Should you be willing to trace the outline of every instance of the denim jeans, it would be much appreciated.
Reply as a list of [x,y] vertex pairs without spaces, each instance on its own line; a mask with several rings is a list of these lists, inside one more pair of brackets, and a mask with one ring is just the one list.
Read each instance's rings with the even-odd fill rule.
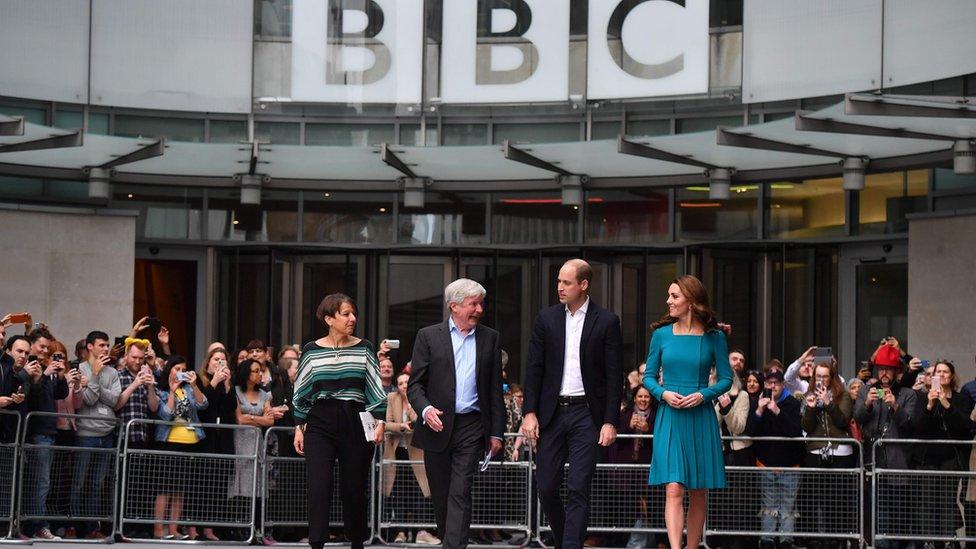
[[[71,512],[73,516],[107,516],[108,512],[104,507],[106,497],[102,492],[109,467],[115,457],[112,453],[78,451],[75,455],[74,471],[71,498]],[[110,449],[116,447],[116,435],[114,433],[101,437],[89,437],[77,436],[76,441],[77,448]],[[98,522],[84,521],[79,523],[77,532],[79,537],[98,530]]]
[[[31,457],[25,465],[34,482],[33,489],[28,488],[25,492],[25,510],[27,515],[43,516],[47,515],[46,501],[50,488],[50,474],[52,462],[52,449],[36,447],[31,449],[26,455]],[[30,535],[41,529],[50,527],[48,523],[42,519],[25,523],[25,534]],[[37,446],[54,446],[54,438],[46,435],[33,435],[29,440],[30,444]]]
[[[784,542],[792,542],[791,534],[794,530],[796,515],[794,511],[800,476],[797,472],[785,471],[780,472],[766,471],[761,471],[761,487],[762,505],[760,510],[761,528],[764,533],[782,532],[787,534],[780,539]],[[774,537],[770,535],[764,535],[763,540],[771,541]]]

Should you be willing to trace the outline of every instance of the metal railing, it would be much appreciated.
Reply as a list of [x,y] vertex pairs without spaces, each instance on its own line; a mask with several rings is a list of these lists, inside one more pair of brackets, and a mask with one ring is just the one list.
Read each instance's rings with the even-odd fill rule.
[[[121,421],[114,417],[95,417],[88,415],[47,412],[30,412],[24,417],[24,430],[19,433],[20,456],[18,475],[17,520],[22,531],[29,523],[60,522],[78,524],[79,530],[90,529],[92,533],[100,532],[102,523],[112,524],[114,532],[115,520],[118,515],[118,476],[120,449],[119,428]],[[32,427],[39,421],[55,421],[59,419],[95,421],[111,426],[111,431],[102,437],[85,437],[92,440],[103,439],[94,446],[76,444],[72,446],[58,445],[52,436],[52,443],[40,442]],[[67,509],[52,509],[46,502],[52,491],[64,501],[62,490],[67,490]],[[109,543],[113,538],[109,535],[101,539],[82,538],[63,540],[68,542]],[[41,490],[43,482],[47,481],[47,490]],[[42,501],[41,492],[46,492],[47,496]],[[84,491],[78,487],[88,487]],[[52,478],[59,482],[51,482]]]
[[[282,451],[279,434],[284,433],[293,433],[295,427],[272,427],[266,430],[262,444],[262,468],[267,488],[267,496],[263,499],[261,535],[269,534],[273,528],[308,528],[307,476],[306,461],[303,456],[291,455],[273,455],[268,452],[273,445],[272,440],[279,440],[279,454],[291,452]],[[343,503],[340,491],[339,466],[334,464],[332,507],[328,510],[330,518],[330,527],[343,527]],[[367,500],[370,504],[367,527],[369,538],[366,543],[376,537],[375,519],[376,493],[376,463],[370,463],[370,472],[367,490]],[[275,545],[294,546],[307,546],[305,543],[277,541]],[[342,542],[332,542],[325,545],[346,545]]]
[[[132,419],[126,425],[124,451],[121,508],[119,516],[119,532],[129,538],[139,538],[126,530],[126,525],[175,525],[179,526],[235,528],[249,532],[244,542],[250,543],[256,537],[255,513],[257,501],[262,495],[264,485],[259,464],[263,439],[259,428],[252,426],[220,424],[172,422],[146,419]],[[205,429],[211,433],[222,430],[234,432],[236,454],[184,452],[136,447],[132,446],[129,435],[133,430],[150,426],[174,429]],[[156,516],[159,498],[173,506],[175,500],[182,508],[178,518]],[[157,539],[147,539],[142,541],[162,541]]]
[[5,437],[0,439],[0,518],[7,522],[6,537],[13,536],[15,517],[15,503],[17,495],[18,483],[14,481],[17,477],[19,453],[19,434],[21,430],[21,415],[17,412],[6,410],[0,410],[0,436]]
[[[487,529],[523,533],[527,539],[531,536],[532,526],[531,514],[532,462],[530,453],[530,460],[514,461],[493,460],[489,462],[486,468],[475,475],[472,490],[471,530]],[[379,489],[376,493],[379,520],[378,527],[379,538],[385,543],[393,542],[389,535],[399,530],[415,530],[436,528],[436,521],[423,460],[384,459],[380,461],[378,469]],[[506,441],[522,437],[516,433],[506,433]]]
[[970,487],[976,497],[976,471],[969,470],[970,457],[976,441],[962,440],[880,439],[873,443],[874,456],[879,456],[882,449],[889,459],[892,452],[902,452],[909,466],[893,468],[878,465],[876,460],[873,471],[872,496],[874,508],[871,532],[874,542],[887,540],[949,542],[966,542],[967,546],[976,541],[972,522],[976,515],[970,516],[963,512]]
[[[295,540],[308,525],[306,461],[279,447],[280,455],[268,450],[280,435],[292,432],[290,427],[270,427],[262,435],[257,427],[196,423],[193,427],[246,433],[250,442],[236,454],[208,454],[136,447],[128,437],[133,429],[187,424],[149,420],[132,420],[125,426],[123,438],[115,428],[111,443],[98,448],[51,444],[32,437],[35,423],[53,418],[80,419],[86,416],[35,412],[25,415],[0,409],[0,420],[15,440],[0,440],[0,521],[8,520],[8,537],[30,521],[113,523],[117,533],[158,523],[152,504],[157,493],[185,493],[183,516],[173,522],[180,526],[238,528],[248,540],[289,527]],[[858,458],[840,468],[825,460],[816,467],[726,466],[727,489],[711,491],[703,536],[713,546],[723,538],[789,537],[882,542],[887,540],[973,542],[976,519],[976,471],[969,471],[969,459],[976,441],[882,439],[865,448],[852,439],[754,438],[753,443],[793,442],[805,445],[817,441],[851,446]],[[664,533],[664,488],[646,485],[650,465],[646,463],[598,463],[591,490],[590,532],[637,536]],[[529,540],[551,530],[535,499],[533,462],[525,461],[491,461],[485,471],[477,474],[473,491],[472,530],[497,529],[525,535]],[[389,544],[397,530],[433,529],[435,522],[428,489],[421,488],[426,474],[421,459],[375,459],[369,483],[369,534]],[[771,527],[763,522],[764,494],[786,495],[792,506],[784,507],[796,520]],[[36,497],[39,477],[46,469],[52,484],[46,510],[39,507]],[[333,526],[342,526],[342,501],[337,490],[330,513]],[[60,491],[75,495],[74,505],[63,508],[50,505]],[[879,466],[865,466],[865,450],[890,457]],[[90,491],[76,492],[79,484],[88,487],[101,478],[95,498]],[[242,498],[229,499],[232,483],[245,491]],[[621,435],[620,440],[639,438],[651,445],[653,436]],[[904,461],[889,459],[901,450]]]

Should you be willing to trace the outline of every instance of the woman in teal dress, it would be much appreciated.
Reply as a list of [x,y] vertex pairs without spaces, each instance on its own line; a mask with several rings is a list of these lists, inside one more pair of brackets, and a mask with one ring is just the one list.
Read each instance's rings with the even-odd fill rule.
[[[687,514],[687,547],[696,548],[700,542],[705,518],[708,489],[724,488],[726,484],[720,432],[713,405],[715,400],[731,388],[733,374],[728,361],[728,351],[725,333],[719,328],[705,288],[696,277],[684,275],[674,280],[668,290],[668,314],[652,326],[653,330],[643,383],[661,403],[655,421],[652,460],[648,484],[666,484],[665,520],[671,549],[680,549],[685,520],[683,505],[684,491],[689,490],[689,506]],[[709,375],[712,369],[716,370],[718,382],[709,387]]]

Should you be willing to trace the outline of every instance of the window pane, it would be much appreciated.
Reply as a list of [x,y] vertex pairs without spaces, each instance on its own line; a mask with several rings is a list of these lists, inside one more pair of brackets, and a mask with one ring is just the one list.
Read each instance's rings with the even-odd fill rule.
[[479,193],[435,193],[427,192],[424,208],[411,208],[401,205],[399,213],[398,243],[414,244],[488,243],[486,227],[486,207],[487,195]]
[[43,125],[46,125],[46,109],[38,107],[24,107],[0,105],[0,114],[4,114],[10,116],[19,116],[24,118],[26,122]]
[[73,111],[57,110],[55,117],[54,126],[59,128],[73,130],[80,129],[83,127],[84,113],[80,111]]
[[709,187],[705,186],[684,187],[677,190],[676,220],[680,240],[751,239],[755,239],[758,222],[757,202],[758,198],[758,186],[749,185],[745,186],[733,186],[730,200],[713,200],[709,198]]
[[363,243],[388,244],[393,242],[393,204],[396,195],[388,193],[312,192],[304,191],[303,241],[314,243]]
[[591,123],[591,140],[616,139],[621,133],[622,126],[620,121],[600,121]]
[[241,205],[240,200],[240,190],[210,190],[209,199],[208,239],[219,240],[273,242],[293,242],[297,240],[298,221],[297,216],[298,193],[294,191],[262,191],[262,201],[260,205]]
[[638,136],[646,136],[667,135],[671,133],[671,124],[670,120],[664,119],[656,120],[631,120],[627,122],[627,135]]
[[767,113],[764,118],[765,122],[770,122],[790,118],[794,118],[795,113],[791,112],[787,112],[785,113]]
[[940,168],[934,169],[933,190],[937,191],[960,190],[976,190],[976,176],[970,175],[956,175],[952,169]]
[[484,145],[488,143],[487,138],[487,124],[452,124],[443,126],[443,145],[447,146],[454,145]]
[[587,194],[586,217],[586,243],[623,243],[656,241],[669,241],[668,220],[669,194],[667,190],[642,189],[636,190],[591,191]]
[[434,124],[428,123],[426,130],[426,142],[423,143],[420,124],[401,124],[399,131],[399,141],[400,145],[419,146],[422,144],[425,146],[438,146],[436,121]]
[[840,178],[833,178],[795,182],[773,183],[769,185],[768,236],[774,238],[792,239],[843,235],[845,224],[845,195]]
[[153,239],[166,239],[179,240],[200,238],[202,207],[203,209],[203,191],[198,189],[158,186],[129,186],[113,184],[112,206],[122,209],[138,209],[140,214],[137,220],[137,234],[140,238]]
[[109,135],[109,115],[106,113],[89,113],[88,120],[88,133],[103,135]]
[[740,26],[743,24],[743,0],[710,0],[709,22],[711,27]]
[[411,357],[415,338],[403,336],[407,334],[415,334],[423,327],[444,321],[444,303],[443,299],[445,264],[433,258],[430,263],[390,263],[388,273],[388,320],[387,333],[394,337],[399,337],[401,341],[399,357]]
[[210,132],[209,137],[211,143],[238,143],[247,140],[247,121],[210,120]]
[[291,37],[292,5],[292,0],[255,0],[254,7],[255,34],[264,37]]
[[123,115],[115,115],[115,135],[129,137],[151,137],[155,138],[164,137],[172,141],[204,142],[204,119],[196,119],[167,118]]
[[578,208],[574,206],[562,206],[560,194],[542,191],[530,193],[517,192],[495,193],[492,217],[492,242],[502,244],[544,244],[575,243],[578,223]]
[[273,144],[294,145],[300,144],[300,125],[297,123],[275,122],[255,122],[255,138],[260,141],[266,141]]
[[725,117],[689,118],[676,120],[676,133],[680,134],[715,130],[718,126],[734,127],[743,126],[743,116],[728,116]]
[[393,125],[321,124],[306,124],[305,145],[361,146],[367,146],[382,143],[394,143]]
[[904,216],[910,213],[926,211],[927,205],[928,179],[928,170],[916,170],[912,171],[867,175],[865,187],[859,194],[859,213],[860,233],[867,234],[899,233],[908,231],[908,223]]
[[494,135],[493,143],[499,144],[506,140],[514,142],[549,143],[554,142],[568,142],[580,140],[580,123],[545,123],[527,124],[497,124],[493,125]]
[[[303,279],[304,289],[302,303],[302,341],[310,341],[321,336],[323,330],[322,321],[317,315],[317,308],[323,297],[335,293],[343,293],[349,296],[358,303],[360,316],[364,313],[364,307],[368,306],[368,300],[359,300],[357,279],[361,276],[365,277],[365,273],[359,273],[358,262],[354,260],[346,262],[346,256],[340,256],[337,262],[303,263],[304,274]],[[364,333],[360,328],[359,333]]]

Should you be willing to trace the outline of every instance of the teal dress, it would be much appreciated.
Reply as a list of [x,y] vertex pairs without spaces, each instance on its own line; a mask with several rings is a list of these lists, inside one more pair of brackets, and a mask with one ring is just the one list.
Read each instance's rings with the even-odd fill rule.
[[[726,484],[723,455],[719,427],[713,402],[731,388],[733,374],[728,361],[728,351],[725,333],[719,330],[711,330],[702,335],[675,335],[671,324],[656,329],[652,334],[643,384],[660,403],[655,420],[652,463],[650,469],[649,484],[653,485],[679,482],[687,489],[703,489],[724,488]],[[662,400],[665,389],[685,396],[698,392],[705,398],[699,406],[687,409],[672,408]],[[711,368],[716,368],[717,384],[708,386]],[[663,371],[663,384],[658,384],[659,374]]]

